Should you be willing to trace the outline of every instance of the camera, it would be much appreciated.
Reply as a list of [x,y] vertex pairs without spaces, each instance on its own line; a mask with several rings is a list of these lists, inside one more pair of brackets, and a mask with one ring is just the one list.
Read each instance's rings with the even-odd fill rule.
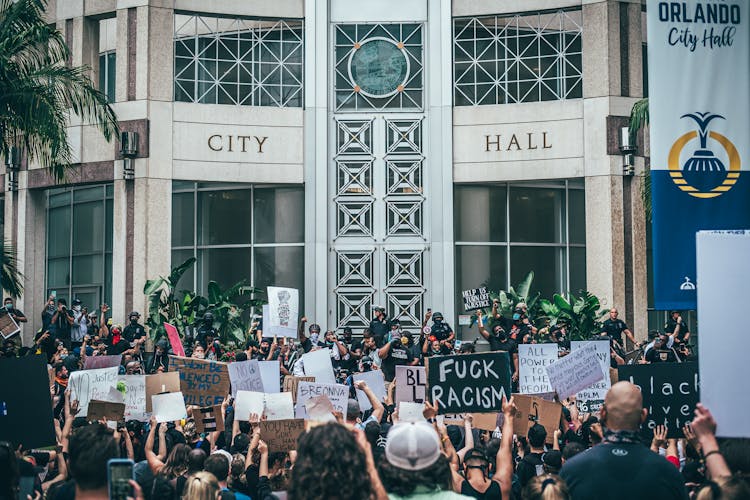
[[396,338],[391,341],[391,344],[392,348],[398,348],[402,347],[402,343],[401,338]]

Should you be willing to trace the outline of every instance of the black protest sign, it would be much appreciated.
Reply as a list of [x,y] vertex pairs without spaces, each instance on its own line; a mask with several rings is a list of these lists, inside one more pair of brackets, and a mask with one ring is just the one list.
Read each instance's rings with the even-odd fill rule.
[[507,352],[499,352],[433,357],[429,358],[428,373],[429,394],[433,404],[437,405],[439,414],[471,412],[485,413],[502,410],[502,397],[509,398],[511,373],[509,356]]
[[[0,380],[6,381],[0,387],[0,441],[9,441],[15,446],[22,444],[24,449],[40,448],[55,445],[56,441],[51,400],[49,379],[44,356],[30,356],[32,357],[0,359]],[[23,381],[23,383],[13,383],[9,381]]]
[[486,287],[482,287],[480,288],[472,289],[463,291],[462,295],[464,302],[465,311],[472,311],[485,308],[489,308],[491,306],[492,302]]
[[693,419],[695,406],[700,401],[698,368],[696,363],[658,363],[641,365],[623,365],[618,368],[618,377],[620,381],[628,381],[639,387],[642,393],[644,406],[648,411],[647,421],[642,425],[650,430],[659,425],[666,425],[669,438],[683,437],[682,427]]

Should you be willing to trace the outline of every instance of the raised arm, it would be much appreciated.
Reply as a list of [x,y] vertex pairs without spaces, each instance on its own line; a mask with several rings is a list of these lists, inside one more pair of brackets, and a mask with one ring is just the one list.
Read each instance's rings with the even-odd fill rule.
[[496,464],[497,472],[492,479],[499,482],[503,498],[510,498],[511,492],[511,484],[513,469],[512,447],[513,439],[513,418],[517,410],[514,403],[513,396],[507,402],[504,398],[503,411],[504,419],[502,431],[501,443],[496,456]]
[[[479,332],[485,339],[489,339],[490,335],[486,329],[483,322],[482,310],[480,309],[476,311],[477,319],[477,324]],[[496,304],[493,305],[493,311],[495,310]]]
[[379,401],[377,397],[369,386],[362,380],[355,382],[355,388],[364,392],[373,408],[372,415],[376,418],[378,423],[381,421],[385,410],[384,406],[381,401]]
[[[156,418],[152,416],[151,421],[151,425],[144,448],[145,456],[149,466],[153,474],[157,474],[164,464],[162,459],[154,453],[153,448],[155,440],[156,430],[157,425]],[[165,450],[167,444],[162,448]],[[159,452],[163,452],[161,448]],[[160,430],[160,436],[162,433]],[[161,442],[161,435],[160,440]]]
[[474,448],[473,421],[473,416],[469,413],[464,413],[464,428],[465,432],[464,447],[460,450],[457,453],[460,460],[463,461],[465,455],[470,449]]
[[698,403],[695,410],[695,417],[692,422],[691,426],[701,446],[705,463],[711,479],[715,480],[722,477],[728,477],[732,475],[731,471],[719,449],[718,443],[715,435],[717,424],[709,410],[700,403]]

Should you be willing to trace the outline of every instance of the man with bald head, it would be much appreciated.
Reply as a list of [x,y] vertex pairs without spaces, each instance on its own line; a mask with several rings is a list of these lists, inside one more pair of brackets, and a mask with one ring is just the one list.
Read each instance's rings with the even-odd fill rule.
[[567,483],[575,500],[602,499],[689,499],[678,469],[664,458],[650,450],[639,438],[640,425],[646,420],[647,410],[643,408],[642,396],[637,386],[624,381],[611,386],[600,413],[605,435],[602,443],[566,461],[560,473]]

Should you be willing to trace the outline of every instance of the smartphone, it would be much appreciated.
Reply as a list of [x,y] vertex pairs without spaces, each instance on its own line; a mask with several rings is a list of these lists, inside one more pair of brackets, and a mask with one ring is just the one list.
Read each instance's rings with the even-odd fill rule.
[[27,500],[27,495],[33,498],[34,496],[34,476],[21,476],[19,480],[18,500]]
[[107,464],[109,500],[127,500],[128,497],[134,497],[134,492],[129,482],[133,477],[133,472],[134,462],[129,459],[110,459]]

